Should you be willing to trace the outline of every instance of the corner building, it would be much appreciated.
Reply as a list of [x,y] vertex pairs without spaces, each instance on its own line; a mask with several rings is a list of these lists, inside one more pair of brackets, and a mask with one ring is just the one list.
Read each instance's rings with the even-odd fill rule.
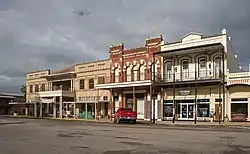
[[227,76],[231,73],[239,72],[241,71],[239,67],[238,62],[233,50],[230,39],[227,35],[225,28],[220,35],[212,36],[203,36],[202,34],[190,33],[180,39],[182,40],[171,43],[166,43],[161,46],[161,52],[155,53],[154,56],[161,56],[164,62],[161,76],[161,80],[155,81],[155,86],[163,89],[163,120],[187,120],[193,120],[196,122],[197,120],[206,121],[210,120],[212,114],[215,121],[220,121],[224,120],[224,117],[230,116],[230,104],[228,100],[229,96],[227,90],[227,84],[229,80]]
[[154,60],[153,53],[160,51],[161,44],[163,43],[163,39],[161,35],[160,37],[155,38],[147,39],[144,46],[136,48],[130,49],[124,49],[124,44],[114,45],[116,46],[110,46],[110,75],[104,78],[106,79],[105,84],[99,84],[95,87],[102,89],[106,89],[110,91],[110,108],[111,114],[114,114],[119,107],[128,107],[132,109],[137,112],[137,119],[148,120],[152,119],[153,113],[152,108],[152,102],[155,101],[155,119],[161,119],[162,108],[161,101],[161,88],[153,88],[152,83],[152,75],[153,69],[160,75],[162,63],[161,58],[156,56]]

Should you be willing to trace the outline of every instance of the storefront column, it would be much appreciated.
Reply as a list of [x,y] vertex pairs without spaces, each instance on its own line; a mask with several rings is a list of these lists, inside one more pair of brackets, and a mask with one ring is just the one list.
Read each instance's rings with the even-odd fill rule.
[[73,105],[74,109],[73,108],[74,119],[76,119],[76,103],[74,101]]
[[34,105],[34,117],[37,118],[37,102],[35,102]]
[[119,94],[119,99],[118,97],[119,101],[119,107],[124,107],[122,103],[122,94]]
[[226,89],[226,103],[225,101],[226,109],[226,116],[227,114],[230,122],[231,120],[231,103],[230,94],[228,89]]
[[97,103],[94,103],[94,109],[95,107],[94,111],[95,110],[94,114],[95,116],[95,120],[97,120]]
[[135,87],[133,85],[133,111],[137,111],[137,107],[135,93]]
[[59,118],[62,119],[63,117],[63,105],[62,96],[58,97],[60,98],[59,101]]
[[112,116],[114,112],[113,109],[114,111],[114,103],[113,105],[114,101],[112,89],[110,89],[110,103],[109,108],[111,108],[107,111],[109,112],[108,115],[110,116],[110,120],[112,120]]
[[250,98],[248,98],[248,117],[247,121],[250,121]]
[[40,102],[40,117],[43,117],[43,104],[44,103]]
[[53,100],[53,118],[57,118],[57,112],[56,101],[56,97],[54,97]]
[[85,119],[87,119],[88,111],[87,109],[88,105],[89,104],[85,103]]
[[28,105],[26,105],[25,112],[25,116],[28,116]]

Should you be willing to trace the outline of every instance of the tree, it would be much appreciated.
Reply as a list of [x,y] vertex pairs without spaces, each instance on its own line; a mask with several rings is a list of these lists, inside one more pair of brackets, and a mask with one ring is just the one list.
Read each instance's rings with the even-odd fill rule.
[[20,89],[20,90],[24,97],[26,97],[26,85],[23,85]]

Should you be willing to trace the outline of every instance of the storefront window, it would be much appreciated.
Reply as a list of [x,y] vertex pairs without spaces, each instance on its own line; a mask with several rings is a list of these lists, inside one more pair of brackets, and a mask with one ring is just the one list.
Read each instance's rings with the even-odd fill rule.
[[208,104],[197,104],[198,111],[197,116],[200,117],[209,117],[209,105],[211,104],[206,103]]
[[163,117],[165,118],[169,117],[173,117],[173,104],[164,104],[163,109],[164,110]]

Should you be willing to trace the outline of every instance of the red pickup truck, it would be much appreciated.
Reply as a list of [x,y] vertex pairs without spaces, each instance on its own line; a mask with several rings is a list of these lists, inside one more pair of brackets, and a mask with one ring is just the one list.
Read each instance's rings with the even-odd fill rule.
[[135,112],[130,108],[119,108],[115,114],[114,119],[114,123],[118,123],[119,124],[121,122],[125,122],[136,123],[137,116],[137,112]]

